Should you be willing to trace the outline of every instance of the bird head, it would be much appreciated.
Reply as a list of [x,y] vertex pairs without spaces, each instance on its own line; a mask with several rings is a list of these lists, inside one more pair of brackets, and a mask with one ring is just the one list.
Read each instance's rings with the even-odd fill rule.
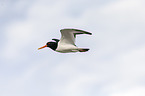
[[[52,49],[54,49],[54,48],[56,44],[56,42],[47,42],[46,45],[42,46],[43,47],[38,48],[38,50],[42,49],[46,47],[48,47]],[[56,49],[56,48],[55,47],[55,49]]]

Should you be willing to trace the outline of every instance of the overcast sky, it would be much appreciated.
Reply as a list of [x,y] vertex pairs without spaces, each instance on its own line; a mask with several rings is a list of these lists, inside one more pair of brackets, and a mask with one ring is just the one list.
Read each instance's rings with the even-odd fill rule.
[[[145,9],[145,0],[0,0],[0,96],[145,96]],[[64,54],[55,52],[48,48],[43,49],[38,51],[37,49],[45,44],[53,38],[60,38],[61,35],[59,30],[65,28],[76,28],[92,32],[92,36],[85,35],[77,36],[76,44],[80,47],[89,48],[91,49],[85,53],[72,53]]]

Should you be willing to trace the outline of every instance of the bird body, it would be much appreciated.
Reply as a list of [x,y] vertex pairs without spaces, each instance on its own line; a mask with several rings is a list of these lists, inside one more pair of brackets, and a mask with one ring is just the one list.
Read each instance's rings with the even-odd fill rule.
[[56,50],[58,52],[64,53],[73,52],[78,52],[78,50],[79,48],[74,45],[70,44],[62,44],[59,42],[58,41],[58,46]]
[[90,49],[83,48],[79,48],[75,45],[75,41],[76,35],[83,34],[93,35],[92,34],[92,33],[81,30],[75,29],[62,29],[61,31],[60,29],[61,35],[61,39],[60,40],[56,39],[51,39],[55,41],[56,42],[46,42],[48,43],[44,46],[39,48],[40,49],[47,47],[48,47],[57,52],[63,53],[76,52],[85,52],[89,50]]

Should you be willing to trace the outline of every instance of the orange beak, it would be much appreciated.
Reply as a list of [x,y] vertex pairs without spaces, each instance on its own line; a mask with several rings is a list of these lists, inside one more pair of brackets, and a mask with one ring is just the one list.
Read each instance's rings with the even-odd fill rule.
[[38,50],[42,49],[48,46],[46,44],[45,46],[38,48]]

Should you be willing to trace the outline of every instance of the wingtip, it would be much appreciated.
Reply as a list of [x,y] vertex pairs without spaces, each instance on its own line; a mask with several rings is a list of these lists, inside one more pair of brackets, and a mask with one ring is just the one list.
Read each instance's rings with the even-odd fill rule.
[[57,42],[61,41],[58,39],[57,39],[51,39]]
[[93,34],[89,32],[89,35],[91,35]]
[[92,33],[90,32],[78,29],[74,29],[72,30],[84,32],[85,34],[92,35]]
[[91,35],[93,34],[90,32],[85,31],[86,34]]

